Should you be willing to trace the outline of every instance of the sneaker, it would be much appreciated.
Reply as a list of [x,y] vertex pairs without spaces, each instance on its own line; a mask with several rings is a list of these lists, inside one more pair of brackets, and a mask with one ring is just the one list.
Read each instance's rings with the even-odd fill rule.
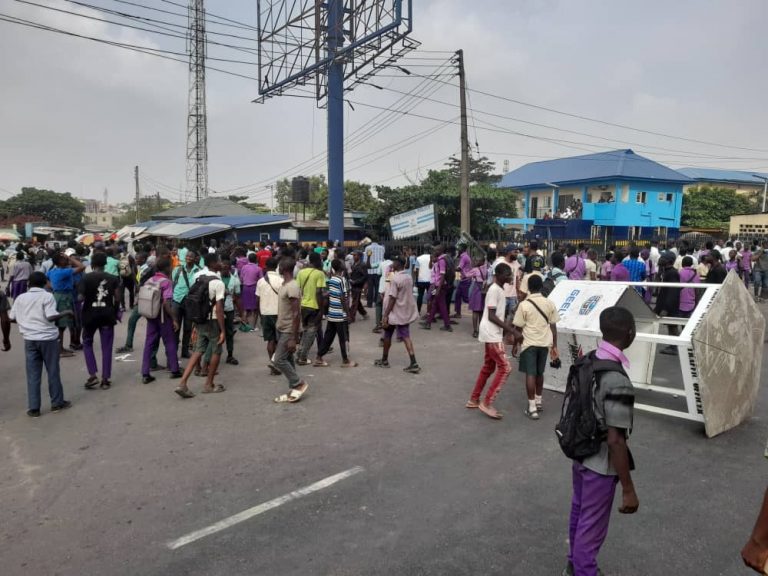
[[421,367],[417,364],[412,364],[405,368],[404,369],[405,372],[413,374],[417,374],[421,372]]
[[111,381],[109,379],[103,378],[102,379],[100,385],[100,389],[105,390],[106,390],[110,389],[111,385]]
[[51,412],[59,412],[72,406],[72,403],[69,401],[64,401],[60,404],[51,407]]
[[41,414],[40,410],[28,410],[26,415],[32,418],[38,418],[42,415]]
[[239,365],[239,361],[235,358],[232,356],[228,356],[225,362],[228,364],[233,365]]
[[121,354],[124,353],[129,353],[133,352],[133,348],[129,346],[125,346],[118,348],[115,352]]
[[296,362],[297,365],[306,366],[312,364],[312,363],[310,360],[306,359],[297,359]]
[[374,366],[384,368],[389,368],[390,366],[388,360],[379,359],[374,361]]
[[157,379],[153,376],[149,375],[147,376],[143,376],[142,381],[143,384],[148,384],[153,382]]

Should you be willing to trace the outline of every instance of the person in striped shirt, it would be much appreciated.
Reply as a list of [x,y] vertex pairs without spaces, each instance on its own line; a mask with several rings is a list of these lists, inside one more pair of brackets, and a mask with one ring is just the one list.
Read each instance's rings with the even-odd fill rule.
[[313,367],[326,367],[330,365],[324,360],[324,356],[328,353],[335,338],[338,337],[340,351],[342,358],[341,366],[347,368],[356,367],[357,363],[351,360],[347,354],[347,343],[349,339],[349,329],[348,322],[350,291],[349,283],[344,275],[345,265],[341,259],[334,259],[331,263],[332,276],[327,280],[328,310],[326,315],[327,323],[323,341],[319,348]]

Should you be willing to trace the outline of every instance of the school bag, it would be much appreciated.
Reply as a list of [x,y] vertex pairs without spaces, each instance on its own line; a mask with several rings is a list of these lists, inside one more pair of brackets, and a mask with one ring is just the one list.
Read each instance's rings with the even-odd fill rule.
[[162,304],[162,291],[159,282],[152,280],[148,280],[139,288],[137,302],[139,315],[148,319],[157,319],[160,315]]
[[601,444],[606,439],[606,432],[600,425],[595,410],[595,399],[602,375],[608,372],[618,372],[627,377],[626,373],[620,364],[614,361],[598,359],[593,351],[574,362],[569,371],[560,419],[555,428],[555,432],[562,451],[568,458],[580,461],[599,452]]
[[206,276],[199,276],[192,285],[184,302],[186,316],[195,324],[203,324],[212,318],[213,302],[209,296],[209,283],[218,277],[206,274]]
[[129,258],[127,254],[123,254],[120,259],[118,265],[119,271],[119,275],[124,278],[130,277],[132,273],[130,262]]
[[540,292],[543,296],[547,297],[554,289],[556,285],[556,280],[565,275],[564,273],[557,273],[555,274],[550,274],[543,282]]
[[447,285],[451,286],[454,284],[456,277],[456,271],[455,262],[453,258],[446,255],[444,259],[446,268],[445,269],[444,280]]

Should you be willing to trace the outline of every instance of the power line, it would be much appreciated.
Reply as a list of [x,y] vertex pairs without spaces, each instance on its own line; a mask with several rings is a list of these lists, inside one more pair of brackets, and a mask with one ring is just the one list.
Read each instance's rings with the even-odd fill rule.
[[[471,89],[472,92],[493,98],[524,106],[574,118],[646,134],[684,141],[712,146],[756,152],[768,152],[768,149],[744,147],[701,140],[679,136],[638,128],[623,124],[611,122],[578,114],[571,113],[499,95],[476,89]],[[438,79],[434,80],[438,82],[449,83]],[[407,76],[419,76],[413,73]]]
[[[181,16],[185,18],[187,17],[187,13],[182,13],[166,10],[127,0],[111,0],[115,2],[157,12],[172,15]],[[253,31],[258,30],[245,23],[230,24],[217,22],[209,22],[206,23],[222,26],[225,26]],[[185,9],[187,9],[187,5],[180,5]]]

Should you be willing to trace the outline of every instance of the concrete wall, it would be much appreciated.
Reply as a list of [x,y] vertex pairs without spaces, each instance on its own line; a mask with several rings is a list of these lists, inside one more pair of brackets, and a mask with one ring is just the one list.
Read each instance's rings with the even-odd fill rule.
[[768,214],[754,214],[750,215],[731,216],[730,220],[729,232],[731,235],[750,234],[763,234],[768,235]]

